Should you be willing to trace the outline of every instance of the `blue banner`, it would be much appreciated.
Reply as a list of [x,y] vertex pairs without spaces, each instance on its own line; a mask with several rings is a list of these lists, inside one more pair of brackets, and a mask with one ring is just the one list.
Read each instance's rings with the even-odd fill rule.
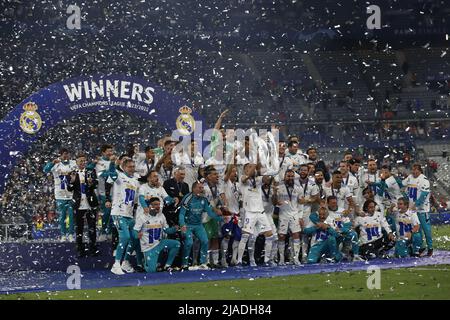
[[0,123],[0,194],[3,193],[5,185],[9,178],[9,173],[16,163],[45,132],[63,121],[78,114],[95,112],[101,110],[114,110],[128,112],[144,120],[154,120],[170,129],[178,129],[185,135],[191,135],[195,129],[195,120],[199,120],[199,115],[192,111],[183,99],[168,92],[163,88],[140,78],[120,75],[96,75],[75,78],[56,83],[44,88],[27,98],[14,108]]

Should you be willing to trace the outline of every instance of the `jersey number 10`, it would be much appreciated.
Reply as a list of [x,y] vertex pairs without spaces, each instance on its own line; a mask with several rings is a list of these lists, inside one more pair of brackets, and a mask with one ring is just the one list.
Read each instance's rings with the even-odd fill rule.
[[373,227],[369,228],[365,228],[368,240],[369,241],[373,240],[372,239],[372,237],[378,237],[380,236],[379,232],[379,228],[377,227]]
[[125,204],[128,205],[129,203],[134,201],[135,194],[135,190],[131,189],[125,189]]
[[161,234],[161,228],[157,228],[153,229],[148,229],[149,240],[149,244],[151,244],[155,241],[156,241],[160,240]]

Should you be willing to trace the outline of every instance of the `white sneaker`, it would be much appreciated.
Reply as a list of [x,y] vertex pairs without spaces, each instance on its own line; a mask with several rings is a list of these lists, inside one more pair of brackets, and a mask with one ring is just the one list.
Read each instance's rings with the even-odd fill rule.
[[353,260],[354,261],[367,261],[359,255],[354,255]]
[[206,265],[208,264],[202,264],[198,266],[198,270],[209,270],[210,268]]
[[74,242],[74,236],[71,234],[69,234],[67,238],[68,241],[70,242]]
[[226,260],[224,259],[222,259],[221,262],[221,266],[225,268],[229,267],[228,266],[228,264]]
[[116,261],[113,265],[111,269],[111,272],[117,275],[123,275],[125,274],[122,269],[120,263]]
[[67,241],[67,237],[64,235],[63,234],[60,238],[60,242],[66,242]]
[[197,271],[199,268],[199,266],[189,266],[188,269],[190,271]]
[[236,259],[233,257],[230,262],[232,266],[233,265],[236,265],[237,263],[237,259]]
[[129,262],[130,261],[124,260],[121,265],[121,269],[126,272],[129,273],[133,273],[135,270],[134,269]]
[[287,264],[283,261],[279,261],[278,264],[278,266],[284,266]]
[[301,262],[302,264],[306,264],[307,262],[307,256],[302,256]]
[[294,260],[294,265],[298,266],[301,265],[301,264],[298,258],[297,258],[295,259]]
[[253,267],[257,267],[257,265],[255,261],[253,260],[250,261],[250,266]]

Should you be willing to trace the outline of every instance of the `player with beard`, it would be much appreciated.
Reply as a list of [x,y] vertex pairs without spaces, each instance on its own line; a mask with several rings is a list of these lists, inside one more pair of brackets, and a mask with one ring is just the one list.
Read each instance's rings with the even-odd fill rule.
[[[301,188],[301,195],[300,204],[302,204],[302,209],[303,213],[302,216],[304,225],[309,224],[311,211],[313,205],[319,205],[320,203],[319,190],[315,182],[308,177],[308,167],[306,164],[302,164],[299,169],[299,173],[298,180],[295,181],[297,185]],[[309,236],[303,233],[302,240],[302,263],[306,263],[307,259],[309,242]]]

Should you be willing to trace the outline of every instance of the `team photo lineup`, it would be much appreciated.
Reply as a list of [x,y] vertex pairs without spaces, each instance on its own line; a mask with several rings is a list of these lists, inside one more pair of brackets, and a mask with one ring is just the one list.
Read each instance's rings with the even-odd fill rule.
[[448,300],[450,296],[450,6],[447,0],[154,0],[38,1],[6,0],[0,18],[0,300],[171,300],[185,303],[177,315],[189,315],[190,300],[241,300],[243,305],[252,301],[291,300]]
[[[60,156],[46,164],[44,172],[53,174],[56,204],[61,230],[61,241],[74,240],[70,230],[76,229],[76,246],[80,256],[97,254],[96,241],[113,241],[113,254],[115,261],[110,272],[120,275],[137,271],[147,272],[237,267],[244,265],[257,266],[256,260],[267,266],[294,264],[332,263],[342,261],[361,261],[377,258],[416,257],[433,256],[433,246],[430,221],[430,184],[419,162],[400,172],[397,166],[375,158],[354,158],[352,152],[347,152],[335,168],[321,160],[317,148],[309,147],[302,151],[298,136],[293,135],[278,143],[278,170],[262,166],[258,156],[250,161],[250,136],[245,139],[244,145],[236,143],[235,160],[227,166],[225,157],[215,155],[225,149],[217,144],[206,162],[193,141],[186,152],[176,149],[177,142],[168,137],[160,138],[157,146],[147,146],[143,153],[115,154],[113,145],[102,145],[98,157],[89,160],[82,150],[60,149]],[[257,236],[264,236],[263,259],[256,259],[255,254]],[[89,225],[89,244],[83,244],[84,217]],[[101,218],[102,227],[97,240],[96,227],[98,214]],[[224,111],[216,124],[217,129],[228,111]],[[237,147],[243,148],[244,159],[239,157]],[[130,264],[131,253],[136,256],[135,265]],[[69,229],[65,228],[68,216]]]

